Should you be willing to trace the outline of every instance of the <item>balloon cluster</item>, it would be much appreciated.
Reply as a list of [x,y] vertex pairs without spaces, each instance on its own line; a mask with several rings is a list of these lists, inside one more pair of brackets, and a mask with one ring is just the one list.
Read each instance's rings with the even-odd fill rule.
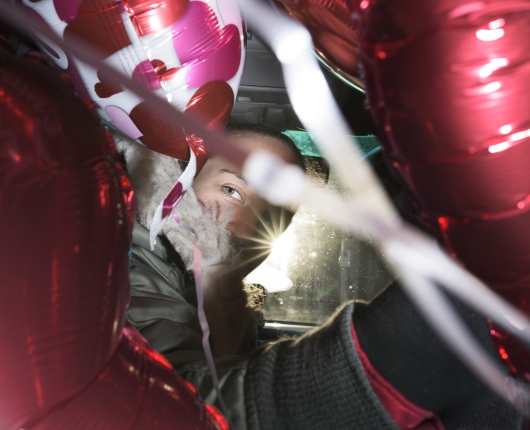
[[[7,272],[4,281],[10,285],[2,311],[14,321],[0,329],[9,354],[0,356],[0,386],[15,386],[14,392],[0,391],[0,415],[10,427],[42,423],[59,428],[69,426],[70,420],[83,419],[92,427],[119,426],[132,416],[140,429],[148,422],[187,422],[194,425],[214,426],[204,408],[169,370],[163,359],[151,350],[124,321],[127,290],[127,242],[133,191],[116,165],[94,117],[89,117],[49,72],[36,71],[35,67],[2,53],[0,118],[2,123],[0,181],[2,185],[0,238],[12,248],[2,256]],[[311,30],[318,55],[347,80],[358,79],[357,64],[362,66],[370,108],[388,157],[419,204],[425,218],[437,229],[447,248],[475,274],[529,315],[528,283],[530,279],[530,196],[528,171],[530,127],[528,97],[524,94],[530,80],[526,43],[530,35],[530,6],[528,2],[443,0],[434,4],[409,0],[275,0]],[[243,62],[240,15],[228,4],[197,1],[153,4],[138,1],[52,0],[24,1],[25,7],[45,21],[66,39],[81,36],[95,43],[109,62],[186,111],[199,113],[212,128],[227,121]],[[103,119],[157,151],[186,160],[188,143],[200,159],[204,152],[200,140],[150,114],[141,100],[108,83],[96,70],[82,67],[51,42],[41,38],[41,46],[69,73],[79,94],[94,100]],[[510,338],[494,327],[500,353],[513,371],[530,373],[530,357]],[[178,396],[182,400],[178,408],[165,408]],[[89,408],[100,408],[101,416],[89,415]],[[31,207],[34,211],[18,212],[17,207]],[[109,396],[120,401],[118,407],[107,400]],[[37,78],[49,86],[36,85]]]
[[177,376],[163,357],[149,347],[136,330],[126,323],[124,312],[129,299],[128,254],[134,219],[134,195],[128,179],[115,159],[109,136],[102,130],[97,117],[51,67],[17,57],[0,47],[0,211],[1,215],[0,230],[3,296],[0,306],[2,350],[0,357],[0,427],[4,429],[35,428],[89,428],[108,429],[183,428],[228,429],[225,421],[217,410],[200,402],[191,386]]

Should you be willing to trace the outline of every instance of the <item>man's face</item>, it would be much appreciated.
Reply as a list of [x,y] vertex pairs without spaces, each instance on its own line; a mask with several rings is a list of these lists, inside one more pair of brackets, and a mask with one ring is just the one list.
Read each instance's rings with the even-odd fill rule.
[[[259,218],[268,208],[268,203],[258,196],[254,189],[248,186],[240,171],[236,169],[228,162],[221,158],[210,158],[194,182],[193,187],[199,201],[203,207],[216,210],[218,223],[226,222],[226,229],[238,236],[244,238],[251,238],[255,236]],[[294,162],[293,152],[281,142],[274,138],[248,133],[242,135],[230,136],[234,143],[252,151],[266,151],[274,154],[289,162]]]

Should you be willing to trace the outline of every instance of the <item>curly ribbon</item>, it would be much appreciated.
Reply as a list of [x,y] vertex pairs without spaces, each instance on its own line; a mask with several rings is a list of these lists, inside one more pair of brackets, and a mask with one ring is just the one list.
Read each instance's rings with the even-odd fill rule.
[[[190,151],[190,160],[188,165],[178,180],[168,193],[155,212],[150,230],[150,240],[151,250],[153,250],[156,243],[156,237],[160,232],[171,215],[175,207],[185,194],[188,189],[190,188],[195,176],[197,169],[197,164],[195,155],[193,151]],[[175,162],[179,162],[176,159]]]
[[179,226],[187,230],[193,234],[192,242],[194,247],[194,263],[193,267],[196,289],[198,305],[198,316],[203,335],[202,340],[202,344],[211,376],[213,385],[218,397],[219,403],[225,415],[225,419],[229,421],[228,409],[225,403],[220,389],[218,377],[211,349],[209,342],[210,330],[204,309],[204,294],[201,263],[201,253],[198,244],[198,235],[194,229],[183,221],[179,215],[172,210],[172,216]]

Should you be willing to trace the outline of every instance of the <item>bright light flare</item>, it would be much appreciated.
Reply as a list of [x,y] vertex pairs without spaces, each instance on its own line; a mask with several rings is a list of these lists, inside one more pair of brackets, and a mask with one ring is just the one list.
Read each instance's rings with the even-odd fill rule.
[[489,29],[494,30],[494,29],[498,29],[504,26],[505,24],[505,20],[502,18],[495,20],[490,22],[488,25]]
[[481,96],[494,93],[499,90],[500,90],[502,86],[500,82],[496,81],[484,85],[480,85],[469,88],[465,90],[465,94],[469,96]]
[[258,267],[245,278],[244,282],[263,285],[268,292],[284,291],[293,287],[293,282],[288,276],[291,265],[296,260],[295,251],[297,248],[299,238],[297,234],[299,224],[307,224],[307,218],[298,213],[294,217],[289,227],[286,230],[283,218],[270,224],[264,223],[261,215],[259,218],[261,223],[259,231],[261,237],[257,238],[250,238],[254,241],[256,250],[263,250],[259,256],[268,255],[267,259]]
[[508,142],[503,142],[501,143],[489,146],[488,148],[488,152],[492,153],[496,153],[501,152],[509,148],[510,146]]
[[507,134],[511,132],[512,130],[512,126],[507,124],[501,127],[500,126],[499,132],[502,134]]
[[517,203],[517,208],[519,209],[523,209],[530,204],[530,194],[526,196],[525,199],[522,200]]
[[492,83],[485,85],[482,90],[482,93],[487,94],[492,93],[499,90],[501,87],[501,86],[500,82],[492,82]]
[[[514,133],[508,136],[506,141],[496,144],[492,145],[488,147],[488,152],[492,153],[496,153],[504,151],[510,147],[515,145],[515,143],[526,138],[530,137],[530,129]],[[502,126],[505,127],[507,126]]]
[[276,263],[281,266],[285,266],[291,255],[295,243],[296,237],[295,239],[294,229],[288,228],[281,236],[273,241],[271,247],[271,253],[269,257],[271,262]]
[[285,291],[293,287],[293,283],[282,271],[267,264],[265,264],[260,266],[245,278],[244,282],[248,284],[260,284],[265,288],[268,293],[272,293],[281,291]]
[[292,288],[293,284],[292,280],[287,275],[289,262],[292,258],[293,249],[296,241],[295,230],[291,227],[286,230],[282,235],[278,236],[271,232],[271,236],[267,246],[267,240],[263,240],[264,248],[268,248],[272,251],[266,261],[252,272],[244,279],[246,283],[262,284],[268,292],[273,292],[284,291]]
[[504,35],[504,31],[501,27],[496,29],[490,30],[485,29],[481,29],[476,32],[476,36],[479,40],[484,41],[494,41],[499,39],[503,37]]
[[153,16],[149,18],[149,24],[151,28],[155,31],[159,31],[162,27],[162,25],[160,21],[157,16]]
[[505,67],[509,64],[508,59],[504,58],[495,58],[491,60],[480,69],[479,74],[480,78],[484,78],[489,77],[492,73],[500,68]]

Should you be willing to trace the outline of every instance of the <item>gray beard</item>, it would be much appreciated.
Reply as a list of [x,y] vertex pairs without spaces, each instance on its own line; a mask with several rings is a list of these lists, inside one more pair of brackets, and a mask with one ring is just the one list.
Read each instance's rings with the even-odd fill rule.
[[[122,153],[125,159],[128,173],[135,191],[137,208],[137,218],[141,225],[149,229],[151,225],[155,211],[180,176],[183,170],[178,161],[170,157],[155,152],[140,144],[113,131],[112,133],[118,152]],[[199,202],[193,189],[189,189],[175,209],[183,221],[195,230],[199,238],[198,243],[201,254],[203,272],[212,272],[221,266],[226,267],[233,267],[241,262],[242,256],[231,233],[225,229],[226,221],[219,224],[214,210],[206,210]],[[179,226],[171,216],[160,234],[165,235],[172,245],[182,258],[187,270],[192,270],[194,261],[192,240],[194,235],[184,228]]]

